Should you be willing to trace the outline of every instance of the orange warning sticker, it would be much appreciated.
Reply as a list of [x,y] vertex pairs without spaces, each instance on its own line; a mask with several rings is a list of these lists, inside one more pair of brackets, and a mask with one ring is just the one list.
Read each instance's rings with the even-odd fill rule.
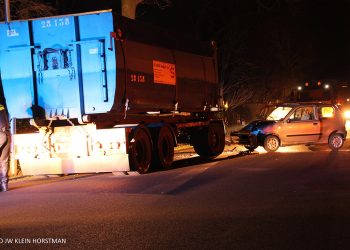
[[154,82],[156,83],[172,85],[176,85],[176,75],[175,64],[167,63],[159,61],[153,60],[153,64]]

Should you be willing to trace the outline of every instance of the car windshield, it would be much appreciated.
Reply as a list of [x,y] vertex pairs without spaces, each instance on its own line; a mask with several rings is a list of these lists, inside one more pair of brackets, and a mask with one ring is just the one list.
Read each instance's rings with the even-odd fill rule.
[[277,121],[282,119],[291,111],[292,107],[280,106],[273,110],[269,116],[268,115],[267,120],[272,120]]

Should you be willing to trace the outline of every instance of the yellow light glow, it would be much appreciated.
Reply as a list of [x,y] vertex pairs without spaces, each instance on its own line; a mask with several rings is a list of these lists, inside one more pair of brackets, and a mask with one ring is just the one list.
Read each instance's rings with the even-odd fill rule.
[[32,159],[55,158],[81,158],[89,156],[98,156],[100,155],[107,156],[126,153],[125,131],[123,128],[105,129],[96,129],[95,125],[86,125],[82,131],[82,128],[77,126],[72,127],[62,127],[56,128],[50,139],[51,144],[49,146],[46,141],[48,141],[44,133],[18,134],[14,135],[15,149],[15,159]]
[[329,87],[329,84],[326,84],[325,87],[325,89],[329,89],[330,85]]
[[[297,145],[293,146],[279,147],[277,151],[275,152],[280,153],[294,153],[305,152],[309,152],[309,149],[304,145]],[[267,153],[265,149],[261,146],[260,146],[256,148],[255,151],[260,154],[264,154]]]
[[330,118],[334,116],[334,111],[332,107],[322,107],[321,109],[321,113],[323,118]]
[[299,87],[297,88],[299,91],[303,89],[302,88],[301,86],[297,86]]
[[350,119],[350,110],[346,110],[344,113],[345,120],[346,119]]
[[228,109],[228,105],[227,101],[224,105],[224,108],[227,109]]

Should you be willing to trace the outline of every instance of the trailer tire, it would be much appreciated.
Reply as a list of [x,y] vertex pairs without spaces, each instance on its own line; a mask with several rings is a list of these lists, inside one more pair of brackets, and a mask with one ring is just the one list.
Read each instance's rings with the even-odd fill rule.
[[152,166],[156,169],[165,169],[170,168],[173,162],[174,158],[174,139],[171,127],[165,125],[155,132],[154,139],[154,146],[153,153]]
[[199,131],[195,131],[192,135],[193,139],[192,140],[192,144],[196,153],[202,157],[207,158],[214,158],[222,153],[224,149],[225,145],[225,134],[223,124],[217,123],[210,123],[208,127],[204,127]]
[[141,174],[144,174],[148,172],[151,163],[152,155],[152,142],[150,134],[147,128],[143,126],[139,126],[133,131],[130,142],[129,147],[129,159],[130,169],[136,171]]

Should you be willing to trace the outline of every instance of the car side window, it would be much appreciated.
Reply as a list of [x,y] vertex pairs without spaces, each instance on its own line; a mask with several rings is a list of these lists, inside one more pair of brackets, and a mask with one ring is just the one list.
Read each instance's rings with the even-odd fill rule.
[[335,112],[333,107],[331,106],[323,106],[319,108],[319,114],[321,118],[330,118],[334,117],[334,112]]
[[301,107],[296,109],[289,118],[291,122],[292,121],[305,121],[314,120],[315,118],[314,110],[312,106],[308,107]]
[[289,116],[290,121],[300,121],[301,119],[301,109],[299,108],[297,109],[292,113],[290,117]]

